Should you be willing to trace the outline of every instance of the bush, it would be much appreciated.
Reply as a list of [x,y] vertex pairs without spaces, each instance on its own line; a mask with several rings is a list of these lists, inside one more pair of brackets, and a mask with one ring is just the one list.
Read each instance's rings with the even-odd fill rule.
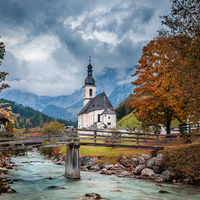
[[163,150],[164,156],[164,160],[163,165],[164,163],[164,168],[166,169],[169,167],[173,167],[175,171],[175,177],[176,179],[180,178],[184,178],[189,177],[195,182],[193,183],[200,183],[200,172],[199,168],[200,164],[200,158],[199,154],[200,150],[200,145],[199,143],[197,144],[188,145],[184,145],[177,147],[167,148]]

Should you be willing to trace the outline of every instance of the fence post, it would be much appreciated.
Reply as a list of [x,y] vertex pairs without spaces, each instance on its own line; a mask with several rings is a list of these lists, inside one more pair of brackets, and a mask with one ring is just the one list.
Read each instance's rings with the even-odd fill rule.
[[50,131],[48,129],[48,142],[47,142],[49,145],[50,141]]
[[[24,131],[23,133],[23,141],[24,139]],[[22,143],[22,146],[24,146],[24,143]]]
[[137,147],[139,144],[138,133],[137,136]]
[[71,142],[73,143],[74,141],[73,135],[74,129],[72,128],[71,136],[72,138]]
[[96,143],[96,139],[97,131],[95,129],[94,134],[94,143]]
[[156,136],[156,145],[158,148],[158,133]]

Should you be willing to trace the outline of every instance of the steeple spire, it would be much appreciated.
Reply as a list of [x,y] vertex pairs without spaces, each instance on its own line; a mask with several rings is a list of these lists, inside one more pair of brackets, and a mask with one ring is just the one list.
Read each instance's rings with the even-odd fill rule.
[[92,76],[92,70],[93,72],[91,62],[91,56],[89,56],[89,65],[87,66],[88,70],[87,69],[88,74],[87,78],[85,80],[85,85],[95,85],[95,81],[93,77]]
[[89,64],[91,64],[91,56],[89,56]]

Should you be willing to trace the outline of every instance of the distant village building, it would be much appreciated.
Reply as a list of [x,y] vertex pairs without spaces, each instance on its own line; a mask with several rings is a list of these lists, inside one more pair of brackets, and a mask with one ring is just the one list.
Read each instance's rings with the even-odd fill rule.
[[0,131],[4,131],[5,129],[6,123],[9,122],[8,118],[1,116],[0,117]]
[[88,75],[85,80],[84,92],[83,105],[83,109],[79,112],[78,117],[78,127],[79,129],[86,128],[93,129],[102,128],[100,129],[107,128],[112,128],[116,127],[116,114],[114,109],[108,98],[104,92],[96,96],[96,89],[95,80],[92,76],[92,70],[91,59],[89,59],[88,71]]

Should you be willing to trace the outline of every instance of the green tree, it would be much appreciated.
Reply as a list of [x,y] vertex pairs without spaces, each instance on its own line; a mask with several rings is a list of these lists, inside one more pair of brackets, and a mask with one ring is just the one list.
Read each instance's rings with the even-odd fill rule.
[[[51,124],[45,125],[44,130],[53,130],[64,129],[64,126],[58,122],[56,121],[54,122],[49,123]],[[56,134],[60,133],[58,132],[60,131],[55,131],[50,133]]]
[[[7,85],[9,84],[5,84],[2,82],[4,82],[6,78],[6,74],[7,75],[9,74],[5,72],[0,72],[0,85],[1,83],[0,88],[0,92],[4,89],[11,86]],[[0,66],[2,62],[1,60],[5,59],[4,58],[5,51],[5,47],[3,42],[0,42]]]

